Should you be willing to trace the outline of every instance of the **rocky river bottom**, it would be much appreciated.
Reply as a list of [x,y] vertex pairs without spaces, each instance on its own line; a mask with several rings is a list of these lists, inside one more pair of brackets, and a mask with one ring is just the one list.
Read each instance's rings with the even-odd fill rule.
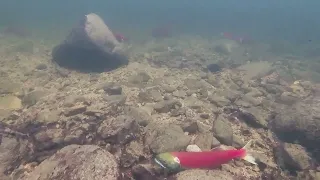
[[[152,40],[139,44],[128,44],[130,51],[129,64],[110,71],[86,73],[61,67],[52,61],[52,47],[35,40],[25,39],[13,41],[8,37],[0,37],[0,130],[1,134],[0,157],[0,179],[43,180],[69,179],[106,180],[154,180],[158,179],[193,180],[247,180],[251,179],[274,180],[316,180],[320,179],[319,157],[320,143],[320,105],[319,62],[306,60],[292,55],[277,55],[270,53],[270,47],[263,44],[240,45],[228,40],[210,40],[199,37],[183,36],[165,40]],[[196,145],[203,151],[215,148],[242,148],[249,140],[253,140],[252,148],[259,165],[252,165],[242,160],[234,160],[216,169],[189,169],[166,177],[153,162],[154,155],[164,152],[185,151],[188,147]]]

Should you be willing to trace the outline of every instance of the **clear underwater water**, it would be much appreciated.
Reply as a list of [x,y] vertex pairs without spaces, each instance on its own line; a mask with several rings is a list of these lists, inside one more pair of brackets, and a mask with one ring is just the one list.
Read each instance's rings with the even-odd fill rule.
[[[223,32],[250,39],[260,45],[272,45],[272,50],[275,55],[268,59],[273,62],[278,61],[271,58],[283,55],[279,59],[285,61],[287,57],[298,61],[292,69],[290,62],[285,63],[291,81],[297,80],[305,75],[311,77],[305,79],[311,79],[320,82],[320,0],[314,0],[198,0],[170,0],[155,1],[149,0],[126,0],[121,1],[99,0],[0,0],[0,58],[2,58],[2,51],[6,52],[5,46],[11,46],[9,41],[20,41],[19,38],[11,40],[6,39],[8,45],[2,42],[3,32],[7,27],[16,26],[31,33],[30,37],[15,44],[17,51],[26,52],[37,52],[45,49],[49,52],[56,45],[63,41],[70,31],[85,14],[95,13],[102,17],[112,31],[122,33],[130,39],[130,43],[137,48],[146,39],[152,39],[152,28],[170,26],[174,31],[175,36],[184,35],[192,37],[201,36],[210,43],[214,41],[214,37],[220,37]],[[31,47],[36,40],[45,43],[47,47],[38,49]],[[233,58],[240,61],[236,55],[244,56],[241,63],[251,61],[241,52],[235,52]],[[166,53],[171,51],[170,46],[161,44],[160,51],[165,47],[164,59],[167,60]],[[252,57],[257,58],[252,61],[258,61],[264,52],[256,51]],[[208,55],[192,51],[195,55],[200,57]],[[9,59],[16,59],[16,52],[13,52]],[[303,74],[296,79],[292,74]],[[208,59],[212,58],[210,50]],[[13,65],[19,61],[11,61]],[[30,64],[24,65],[28,69]],[[148,53],[142,50],[141,54]],[[319,99],[317,95],[314,101]],[[29,38],[37,39],[31,41]],[[174,42],[178,40],[171,38]],[[29,80],[27,74],[25,79]],[[300,62],[308,62],[304,64]]]
[[[96,13],[102,17],[112,29],[123,32],[132,36],[149,36],[149,29],[160,24],[172,24],[179,33],[190,33],[200,35],[212,35],[224,32],[228,32],[247,35],[256,40],[262,40],[266,41],[275,40],[285,40],[294,43],[320,43],[320,33],[319,12],[320,1],[312,0],[307,1],[293,0],[272,0],[264,1],[260,0],[256,1],[252,0],[211,0],[193,1],[189,0],[159,1],[138,0],[126,1],[94,0],[89,1],[81,0],[66,0],[44,1],[32,0],[28,1],[8,0],[2,0],[0,3],[0,26],[6,26],[12,24],[17,24],[26,26],[35,30],[43,36],[53,37],[62,36],[85,14],[92,12]],[[135,33],[140,33],[140,35],[135,35]]]

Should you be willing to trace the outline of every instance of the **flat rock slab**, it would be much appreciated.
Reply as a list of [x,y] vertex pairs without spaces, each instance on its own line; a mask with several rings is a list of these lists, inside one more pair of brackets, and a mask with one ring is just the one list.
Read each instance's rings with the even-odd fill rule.
[[49,158],[45,160],[30,173],[26,180],[58,180],[56,179],[75,180],[83,179],[94,180],[117,180],[119,174],[119,170],[118,165],[113,155],[107,151],[97,146],[93,145],[70,145],[63,148]]
[[259,78],[264,76],[271,72],[272,70],[272,63],[265,61],[261,61],[259,62],[254,62],[243,65],[238,67],[237,69],[243,71],[245,74],[243,78],[244,81],[246,82],[255,78]]

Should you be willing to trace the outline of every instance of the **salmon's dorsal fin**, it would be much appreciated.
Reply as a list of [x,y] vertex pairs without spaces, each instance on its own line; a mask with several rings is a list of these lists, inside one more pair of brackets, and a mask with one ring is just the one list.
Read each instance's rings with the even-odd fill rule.
[[252,164],[257,165],[256,160],[249,152],[249,150],[252,144],[252,140],[251,140],[241,149],[245,150],[245,155],[241,158],[244,160]]

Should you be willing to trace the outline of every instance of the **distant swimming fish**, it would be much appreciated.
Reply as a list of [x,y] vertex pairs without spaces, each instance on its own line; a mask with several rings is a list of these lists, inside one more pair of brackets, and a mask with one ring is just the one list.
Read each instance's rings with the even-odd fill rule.
[[247,151],[252,142],[253,141],[249,141],[243,148],[236,150],[218,150],[198,152],[170,152],[158,154],[155,158],[155,162],[167,171],[168,173],[177,172],[181,170],[188,169],[200,168],[204,169],[211,168],[215,168],[232,160],[232,159],[239,158],[243,159],[248,162],[252,164],[257,164],[254,157]]
[[234,40],[234,38],[232,34],[228,32],[223,32],[221,33],[223,37],[228,38],[226,39]]
[[113,33],[116,39],[120,42],[128,41],[128,38],[122,34],[120,33]]
[[237,42],[241,44],[246,43],[250,42],[249,41],[249,38],[244,37],[240,36],[235,36],[231,33],[227,32],[222,32],[222,36],[226,38]]
[[9,25],[11,26],[7,26],[3,31],[3,34],[10,34],[21,37],[26,37],[31,35],[31,34],[27,29],[23,28],[24,27]]
[[172,29],[171,25],[162,25],[164,26],[159,26],[155,28],[152,29],[152,36],[156,38],[160,38],[171,37],[172,35]]

